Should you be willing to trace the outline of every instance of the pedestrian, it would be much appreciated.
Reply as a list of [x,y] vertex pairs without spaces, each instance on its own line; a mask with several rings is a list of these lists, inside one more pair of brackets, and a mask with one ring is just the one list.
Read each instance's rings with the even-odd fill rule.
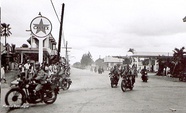
[[15,63],[15,70],[18,71],[19,69],[19,65],[16,61]]
[[28,59],[26,63],[24,65],[25,73],[25,77],[28,78],[29,71],[30,65],[30,60]]
[[1,82],[3,79],[5,84],[6,83],[5,70],[3,66],[1,68]]
[[35,69],[34,64],[35,62],[34,61],[30,61],[30,64],[27,78],[29,79],[29,80],[33,78]]
[[19,66],[19,74],[21,77],[25,77],[25,68],[23,63],[20,63]]

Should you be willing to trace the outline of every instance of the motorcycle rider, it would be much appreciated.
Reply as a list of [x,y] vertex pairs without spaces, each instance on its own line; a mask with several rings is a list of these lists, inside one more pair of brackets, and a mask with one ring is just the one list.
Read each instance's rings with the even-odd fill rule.
[[118,66],[117,65],[113,65],[115,66],[110,70],[110,74],[112,74],[116,76],[117,80],[118,83],[119,79],[119,71],[120,71]]
[[140,73],[143,75],[147,70],[145,65],[144,67],[141,71]]
[[59,86],[63,85],[62,84],[63,79],[66,77],[65,70],[65,66],[62,62],[61,64],[58,64],[57,67],[57,71],[56,75],[59,76],[61,76],[59,80],[60,83]]
[[38,83],[36,87],[35,88],[35,92],[37,92],[41,90],[43,86],[44,82],[45,84],[46,78],[47,77],[45,72],[44,71],[41,67],[39,62],[36,62],[35,67],[36,71],[35,69],[35,76],[34,81],[35,79],[37,84]]
[[130,66],[127,64],[127,66],[125,68],[124,74],[127,75],[131,75],[132,74]]
[[132,75],[132,71],[129,65],[127,63],[127,65],[124,70],[123,75],[124,77],[125,75],[128,81],[129,79],[129,77],[132,76],[132,81],[131,81],[133,86],[134,82],[135,84],[135,79],[134,75]]
[[142,74],[142,79],[145,75],[145,72],[147,72],[146,66],[144,66],[144,67],[141,71],[140,73]]

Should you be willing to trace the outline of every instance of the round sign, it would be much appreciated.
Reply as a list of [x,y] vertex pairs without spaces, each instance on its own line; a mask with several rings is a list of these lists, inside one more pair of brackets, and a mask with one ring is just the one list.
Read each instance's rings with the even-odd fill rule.
[[39,16],[35,18],[31,21],[30,25],[30,29],[32,33],[33,34],[37,37],[40,38],[44,38],[50,34],[52,30],[52,25],[50,21],[50,20],[45,17],[41,16]]

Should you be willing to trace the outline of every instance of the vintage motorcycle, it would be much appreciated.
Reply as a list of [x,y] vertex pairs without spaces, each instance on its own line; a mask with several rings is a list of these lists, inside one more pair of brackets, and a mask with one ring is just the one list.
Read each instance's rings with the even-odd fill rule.
[[38,103],[43,102],[47,104],[51,104],[55,102],[57,98],[57,95],[59,91],[59,89],[55,84],[51,83],[49,79],[45,81],[41,90],[37,92],[34,92],[34,90],[37,85],[37,84],[34,79],[28,80],[24,79],[26,78],[19,75],[17,79],[15,81],[11,82],[11,88],[7,93],[5,96],[5,104],[11,108],[17,108],[22,106],[26,102],[34,104]]
[[141,77],[143,82],[147,82],[148,78],[147,71],[141,72],[142,76]]
[[[65,78],[61,78],[63,77],[59,75],[53,75],[52,78],[53,83],[54,83],[59,87],[61,87],[61,89],[66,90],[68,90],[69,89],[71,84],[72,84],[72,82],[69,75],[65,75],[67,76]],[[62,81],[59,80],[62,79]],[[60,84],[60,82],[61,82],[61,83]]]
[[98,74],[102,74],[104,71],[105,70],[101,67],[99,67],[98,70]]
[[112,73],[109,73],[109,75],[111,83],[111,87],[113,88],[114,86],[117,87],[119,79],[120,78],[116,75]]
[[136,75],[124,75],[122,76],[121,87],[121,88],[124,93],[127,89],[128,88],[131,90],[133,90],[134,85],[133,82],[134,84],[133,77]]

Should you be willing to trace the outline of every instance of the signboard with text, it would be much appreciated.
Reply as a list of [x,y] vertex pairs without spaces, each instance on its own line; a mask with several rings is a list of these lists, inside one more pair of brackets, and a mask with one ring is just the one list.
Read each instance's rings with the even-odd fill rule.
[[31,21],[30,25],[30,29],[33,35],[34,35],[38,38],[46,38],[46,36],[47,36],[51,33],[52,29],[52,25],[50,21],[50,20],[45,17],[41,16],[39,16],[35,18]]

